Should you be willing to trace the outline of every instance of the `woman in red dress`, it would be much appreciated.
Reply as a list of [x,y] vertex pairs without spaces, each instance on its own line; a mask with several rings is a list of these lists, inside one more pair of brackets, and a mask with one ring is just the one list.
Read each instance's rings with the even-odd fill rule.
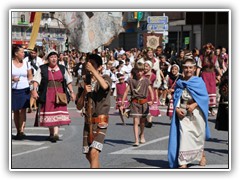
[[[60,105],[56,103],[56,92],[61,93],[65,93],[69,103],[70,97],[73,102],[75,99],[75,95],[73,91],[72,84],[72,78],[70,74],[64,66],[57,64],[57,52],[53,51],[48,54],[47,58],[49,63],[41,66],[34,77],[33,82],[33,87],[32,94],[39,104],[40,108],[39,117],[38,121],[39,121],[40,126],[48,127],[50,134],[49,140],[52,142],[56,142],[59,138],[58,131],[59,133],[59,126],[64,125],[69,125],[71,121],[67,109],[67,105]],[[71,94],[69,96],[68,90]]]
[[122,98],[127,87],[127,83],[124,80],[125,78],[123,74],[119,73],[117,75],[119,81],[116,85],[116,109],[120,110],[119,111],[120,117],[122,121],[123,125],[125,125],[125,121],[124,120],[123,115],[125,111],[129,106],[130,105],[128,99],[125,100],[124,103],[123,109],[118,108],[120,107],[122,102]]
[[[213,111],[213,107],[216,106],[216,79],[215,68],[221,77],[222,75],[222,73],[219,67],[219,64],[217,60],[217,56],[214,53],[215,48],[214,47],[211,43],[207,43],[207,44],[203,46],[204,51],[205,51],[203,55],[200,55],[200,58],[197,63],[197,71],[196,75],[198,76],[200,75],[205,83],[208,92],[209,98],[209,110],[212,116],[217,114]],[[201,71],[201,76],[200,74]]]
[[[150,80],[150,86],[152,87],[154,96],[154,100],[153,104],[149,107],[149,111],[150,115],[148,116],[147,121],[146,127],[151,128],[152,126],[152,120],[153,116],[156,117],[160,115],[160,111],[158,106],[159,106],[160,102],[159,104],[158,93],[158,89],[153,87],[154,81],[156,80],[156,76],[155,73],[152,72],[152,62],[148,60],[144,62],[144,76]],[[151,100],[152,102],[151,96],[149,91],[147,98],[149,103]]]

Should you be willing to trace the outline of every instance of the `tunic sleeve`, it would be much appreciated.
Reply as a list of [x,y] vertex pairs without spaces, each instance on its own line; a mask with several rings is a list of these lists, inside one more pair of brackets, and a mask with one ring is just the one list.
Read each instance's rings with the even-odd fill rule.
[[197,66],[198,68],[202,68],[202,61],[200,57],[197,62]]
[[35,75],[34,76],[32,81],[34,81],[38,83],[39,85],[40,83],[42,78],[41,75],[41,68],[37,68],[39,69],[37,70]]

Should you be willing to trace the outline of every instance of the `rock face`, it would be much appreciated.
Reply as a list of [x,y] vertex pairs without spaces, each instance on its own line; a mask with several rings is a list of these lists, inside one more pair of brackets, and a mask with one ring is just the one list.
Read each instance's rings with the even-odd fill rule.
[[92,51],[102,45],[106,45],[110,44],[113,39],[118,36],[118,34],[124,31],[122,24],[122,12],[65,12],[63,17],[63,21],[69,33],[69,39],[72,44],[76,47],[78,47],[79,51],[87,53]]

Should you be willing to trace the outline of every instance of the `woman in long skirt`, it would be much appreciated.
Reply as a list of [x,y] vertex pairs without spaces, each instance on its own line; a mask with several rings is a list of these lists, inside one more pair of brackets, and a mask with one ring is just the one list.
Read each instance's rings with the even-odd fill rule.
[[[52,142],[56,142],[59,138],[59,126],[66,125],[70,124],[71,121],[67,109],[67,104],[63,105],[61,104],[57,104],[56,99],[56,93],[65,93],[69,103],[70,96],[73,102],[75,99],[75,94],[74,94],[71,82],[72,82],[72,77],[64,66],[57,64],[57,54],[54,50],[48,54],[47,58],[49,63],[41,66],[34,77],[33,82],[33,89],[32,91],[33,97],[37,99],[40,106],[39,119],[38,119],[40,126],[48,127],[50,133],[49,140]],[[69,89],[70,95],[68,93],[67,88]],[[38,87],[38,92],[36,91]]]
[[196,70],[196,66],[195,61],[191,58],[187,58],[183,64],[183,68],[184,78],[177,81],[175,90],[174,95],[174,111],[171,123],[168,151],[169,166],[172,168],[186,168],[189,163],[196,161],[198,161],[201,166],[206,166],[206,159],[204,151],[204,147],[205,137],[209,139],[210,135],[208,124],[208,95],[207,90],[205,84],[201,78],[194,76]]

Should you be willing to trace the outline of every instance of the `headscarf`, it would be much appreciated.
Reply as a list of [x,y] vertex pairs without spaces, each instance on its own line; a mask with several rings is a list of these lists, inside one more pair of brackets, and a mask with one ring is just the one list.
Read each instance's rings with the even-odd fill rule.
[[148,64],[150,67],[151,69],[152,67],[152,62],[149,60],[148,60],[144,62],[144,64]]

